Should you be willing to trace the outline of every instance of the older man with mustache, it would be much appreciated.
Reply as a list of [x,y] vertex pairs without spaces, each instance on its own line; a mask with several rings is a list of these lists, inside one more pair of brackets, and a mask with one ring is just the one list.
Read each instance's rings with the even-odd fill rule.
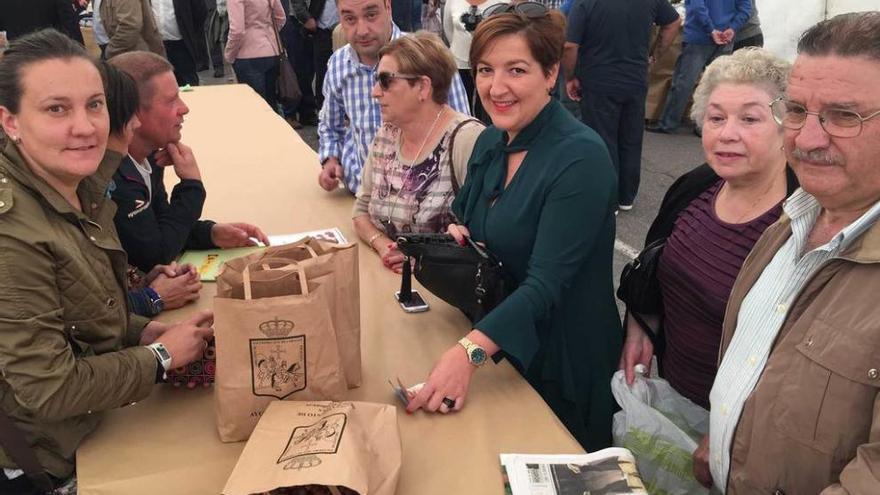
[[801,37],[786,96],[772,103],[773,115],[785,129],[785,150],[802,187],[785,202],[783,217],[765,232],[746,261],[733,288],[724,323],[719,371],[710,395],[711,409],[709,464],[715,485],[727,493],[823,494],[880,493],[880,307],[876,296],[880,287],[880,102],[880,12],[844,14],[812,27]]

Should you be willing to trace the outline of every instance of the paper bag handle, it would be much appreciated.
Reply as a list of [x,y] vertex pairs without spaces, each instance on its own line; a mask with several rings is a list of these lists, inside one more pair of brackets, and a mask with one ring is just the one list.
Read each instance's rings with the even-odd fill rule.
[[316,258],[319,257],[319,256],[312,246],[311,248],[311,246],[306,242],[312,238],[308,238],[305,243],[295,245],[295,247],[302,249],[304,249],[308,251],[312,258]]
[[264,258],[262,260],[248,264],[242,272],[242,278],[245,300],[252,300],[252,292],[250,274],[251,266],[258,266],[265,270],[274,269],[269,266],[269,264],[273,262],[283,263],[285,266],[273,268],[282,271],[295,271],[299,280],[302,295],[309,295],[309,290],[305,270],[300,266],[285,259],[277,258]]

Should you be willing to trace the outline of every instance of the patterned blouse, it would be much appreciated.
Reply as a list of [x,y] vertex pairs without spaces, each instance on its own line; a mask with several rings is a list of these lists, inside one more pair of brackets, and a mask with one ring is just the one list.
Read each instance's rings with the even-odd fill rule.
[[368,214],[373,224],[391,238],[397,233],[432,233],[441,232],[455,220],[450,208],[456,191],[464,181],[469,157],[476,139],[485,127],[467,115],[456,112],[439,138],[427,143],[420,155],[411,163],[400,158],[401,130],[387,122],[378,131],[372,143],[363,172],[361,189],[354,207],[353,218]]

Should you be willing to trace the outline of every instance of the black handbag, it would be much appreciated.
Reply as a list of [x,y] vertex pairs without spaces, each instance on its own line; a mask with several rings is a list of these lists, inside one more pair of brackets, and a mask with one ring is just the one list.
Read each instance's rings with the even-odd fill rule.
[[617,297],[626,303],[628,311],[646,315],[659,315],[663,313],[662,297],[657,273],[657,269],[662,252],[666,242],[666,237],[654,241],[646,246],[638,256],[624,267],[621,275],[619,287],[617,291]]
[[409,287],[409,259],[413,264],[412,271],[419,282],[429,291],[449,304],[458,308],[473,322],[477,322],[500,303],[507,295],[512,285],[508,280],[501,263],[487,249],[468,238],[465,246],[459,245],[450,234],[400,234],[396,240],[398,248],[408,259],[404,264],[402,287]]

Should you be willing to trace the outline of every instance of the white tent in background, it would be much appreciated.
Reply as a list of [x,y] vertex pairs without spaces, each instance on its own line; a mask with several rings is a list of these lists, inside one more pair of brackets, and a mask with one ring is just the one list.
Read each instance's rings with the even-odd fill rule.
[[765,41],[765,48],[789,60],[794,60],[796,53],[796,46],[799,36],[810,26],[821,20],[832,17],[838,14],[849,12],[880,10],[880,0],[756,0]]

